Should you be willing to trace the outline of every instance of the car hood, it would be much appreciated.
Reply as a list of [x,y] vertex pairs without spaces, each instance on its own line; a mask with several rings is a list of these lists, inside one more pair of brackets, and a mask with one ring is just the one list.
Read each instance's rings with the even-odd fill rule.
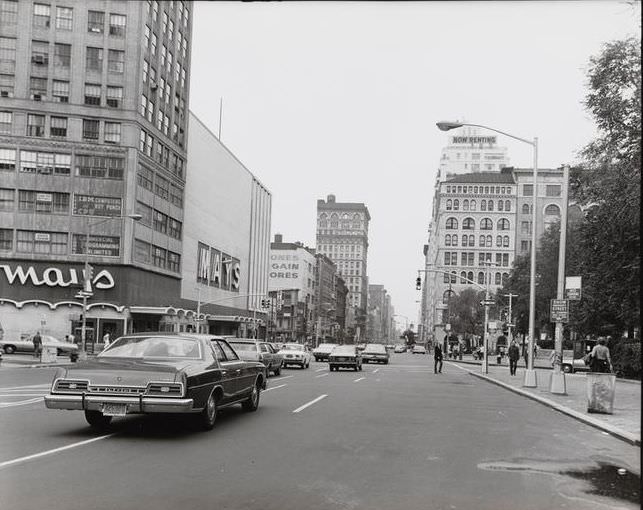
[[176,373],[194,363],[194,360],[179,360],[175,362],[159,361],[149,361],[138,359],[111,358],[105,357],[81,362],[67,369],[66,378],[81,379],[89,380],[91,384],[116,384],[121,385],[144,386],[151,381],[175,381]]

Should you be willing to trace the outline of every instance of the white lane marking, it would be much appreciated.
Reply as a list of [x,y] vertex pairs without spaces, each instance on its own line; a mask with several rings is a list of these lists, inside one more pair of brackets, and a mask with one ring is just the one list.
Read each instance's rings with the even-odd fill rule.
[[303,410],[312,405],[320,401],[328,396],[327,394],[322,394],[322,395],[303,405],[294,410],[293,413],[298,413]]
[[6,461],[0,463],[0,469],[12,465],[28,461],[45,456],[53,454],[84,445],[114,436],[117,433],[111,433],[106,435],[105,435],[61,447],[45,451],[35,454]]
[[320,375],[314,376],[317,378],[325,377],[329,375],[328,373],[325,373]]
[[0,394],[0,398],[4,398],[7,397],[11,398],[20,397],[35,397],[39,396],[41,397],[48,393],[7,393],[5,394]]
[[320,372],[326,370],[325,368],[320,368],[316,370],[314,371],[316,372]]
[[31,385],[12,387],[0,387],[0,391],[13,390],[31,389],[38,388],[43,388],[47,389],[51,387],[51,384],[40,384],[36,385]]
[[285,376],[277,378],[269,379],[272,381],[277,381],[285,379],[291,378],[294,376],[292,375],[287,375],[289,376]]
[[7,403],[0,403],[0,409],[11,407],[14,407],[18,406],[31,404],[44,400],[43,396],[36,398],[30,399],[28,400],[15,402]]
[[262,391],[265,392],[272,391],[272,390],[281,388],[287,386],[287,384],[282,384],[282,385],[271,387]]
[[374,375],[376,373],[381,369],[377,368],[379,369],[375,369],[373,372]]
[[360,377],[362,378],[359,378],[353,381],[354,383],[355,381],[355,383],[365,379],[365,377]]

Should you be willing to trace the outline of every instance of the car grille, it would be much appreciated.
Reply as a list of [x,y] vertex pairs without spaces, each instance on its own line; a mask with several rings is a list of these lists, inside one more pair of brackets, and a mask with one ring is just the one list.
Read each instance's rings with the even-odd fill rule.
[[73,392],[86,391],[88,388],[88,381],[84,380],[58,380],[55,385],[54,391],[59,392]]

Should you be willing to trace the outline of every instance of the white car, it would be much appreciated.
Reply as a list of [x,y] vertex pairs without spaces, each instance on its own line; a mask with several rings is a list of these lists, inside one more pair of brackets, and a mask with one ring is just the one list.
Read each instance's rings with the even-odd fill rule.
[[293,343],[285,343],[282,347],[278,354],[282,356],[283,360],[283,365],[284,369],[288,365],[297,365],[304,369],[310,367],[311,355],[307,347],[301,344]]
[[420,345],[415,345],[412,350],[412,354],[427,354],[426,348],[424,346]]
[[[0,348],[7,354],[11,354],[15,352],[34,352],[34,346],[32,340],[33,335],[29,335],[17,340],[4,340],[0,341]],[[42,343],[43,348],[51,347],[52,348],[56,348],[59,354],[70,354],[78,352],[78,346],[74,343],[61,341],[50,335],[41,335]]]
[[329,356],[332,351],[338,345],[333,343],[321,343],[318,347],[314,349],[312,353],[316,361],[328,361]]
[[406,346],[402,344],[399,344],[394,347],[394,353],[405,353],[407,349],[407,347]]

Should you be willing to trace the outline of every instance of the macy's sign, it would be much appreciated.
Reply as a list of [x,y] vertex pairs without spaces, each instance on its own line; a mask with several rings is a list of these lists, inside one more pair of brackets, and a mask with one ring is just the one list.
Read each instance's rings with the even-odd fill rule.
[[[72,285],[76,286],[82,284],[84,277],[84,270],[77,270],[73,268],[68,269],[66,274],[59,268],[51,267],[44,269],[40,275],[38,274],[33,266],[29,266],[26,272],[20,264],[13,269],[8,265],[0,265],[0,269],[2,269],[8,283],[12,285],[16,282],[21,285],[25,285],[29,282],[36,286],[46,285],[52,287],[68,287]],[[93,286],[98,289],[110,289],[114,287],[115,283],[114,278],[108,270],[103,269],[96,274],[92,281]]]

